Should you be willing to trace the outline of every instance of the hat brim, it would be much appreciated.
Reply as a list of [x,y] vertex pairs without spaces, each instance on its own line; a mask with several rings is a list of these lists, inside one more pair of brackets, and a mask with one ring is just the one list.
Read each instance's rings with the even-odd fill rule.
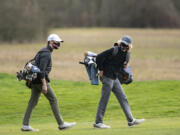
[[118,40],[118,43],[123,43],[131,48],[132,48],[132,44],[127,43],[127,42],[122,40]]
[[127,42],[122,40],[119,41],[122,43],[123,43],[128,46],[131,45]]
[[61,40],[48,40],[50,41],[61,42],[63,43],[65,41]]

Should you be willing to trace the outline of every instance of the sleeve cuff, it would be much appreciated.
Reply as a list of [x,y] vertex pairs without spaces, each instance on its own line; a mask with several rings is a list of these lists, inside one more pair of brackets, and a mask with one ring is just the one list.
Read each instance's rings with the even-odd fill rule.
[[41,79],[45,78],[45,73],[43,72],[40,73],[40,77]]
[[103,70],[103,68],[101,67],[97,68],[100,70]]

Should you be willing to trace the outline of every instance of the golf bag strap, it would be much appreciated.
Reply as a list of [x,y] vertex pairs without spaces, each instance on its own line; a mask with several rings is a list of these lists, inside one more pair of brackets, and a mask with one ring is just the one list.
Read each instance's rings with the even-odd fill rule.
[[118,52],[119,48],[118,46],[115,46],[113,47],[114,49],[112,53],[112,56],[116,56]]
[[[119,47],[117,46],[112,47],[114,48],[113,53],[112,51],[112,56],[116,56],[119,50]],[[126,59],[127,64],[128,63],[130,58],[130,52],[127,52]]]
[[26,63],[24,67],[25,68],[27,64],[35,60],[34,58],[32,59],[27,62]]

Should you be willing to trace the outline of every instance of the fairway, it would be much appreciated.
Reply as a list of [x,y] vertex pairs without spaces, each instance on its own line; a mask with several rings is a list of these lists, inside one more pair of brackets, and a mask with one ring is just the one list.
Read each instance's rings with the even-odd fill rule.
[[112,128],[110,129],[96,129],[92,128],[92,122],[78,122],[76,126],[71,129],[62,131],[57,130],[57,126],[55,123],[41,124],[34,124],[33,126],[41,130],[38,132],[25,133],[20,131],[20,125],[11,125],[9,124],[0,126],[0,134],[3,135],[23,135],[27,134],[38,135],[50,135],[48,134],[55,135],[60,135],[58,134],[65,135],[113,135],[128,135],[126,134],[135,135],[179,135],[180,131],[180,118],[172,117],[174,118],[161,118],[147,119],[145,123],[136,127],[131,128],[127,127],[127,123],[125,123],[125,120],[113,121],[107,121],[106,123],[110,124]]
[[23,82],[17,82],[16,77],[11,75],[5,74],[0,74],[1,97],[0,100],[0,135],[5,135],[34,134],[47,135],[51,134],[54,135],[58,134],[67,135],[77,135],[81,134],[90,135],[125,135],[129,134],[136,135],[179,135],[180,129],[180,99],[179,95],[180,91],[180,81],[147,81],[135,82],[130,85],[123,85],[124,90],[127,95],[133,114],[137,118],[144,118],[147,120],[144,124],[131,128],[128,127],[126,122],[125,117],[114,95],[112,94],[108,105],[106,114],[104,119],[105,123],[111,126],[113,128],[107,130],[95,129],[92,127],[95,118],[97,105],[100,97],[100,90],[101,86],[93,86],[86,82],[63,81],[57,80],[52,80],[52,86],[59,100],[59,104],[61,112],[65,121],[70,121],[68,122],[76,121],[78,125],[69,130],[63,131],[59,131],[55,120],[53,116],[48,102],[42,94],[38,104],[33,113],[31,121],[31,125],[35,128],[39,128],[41,132],[35,133],[24,133],[20,131],[22,121],[23,117],[30,94],[30,90],[25,87]]

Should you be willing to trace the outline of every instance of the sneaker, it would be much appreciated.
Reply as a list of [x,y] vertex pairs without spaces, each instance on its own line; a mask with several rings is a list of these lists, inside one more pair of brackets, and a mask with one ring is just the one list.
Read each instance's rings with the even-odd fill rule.
[[93,128],[100,128],[104,129],[111,128],[111,127],[102,123],[98,123],[97,125],[96,122],[93,126],[95,127]]
[[132,122],[128,122],[128,126],[131,127],[132,127],[139,124],[143,123],[145,120],[146,119],[133,119],[133,121]]
[[64,122],[61,126],[60,124],[58,128],[61,130],[62,130],[73,127],[75,124],[76,126],[76,122],[68,123],[69,122]]
[[21,129],[21,131],[35,131],[36,132],[40,130],[38,129],[34,129],[30,126],[24,125]]

